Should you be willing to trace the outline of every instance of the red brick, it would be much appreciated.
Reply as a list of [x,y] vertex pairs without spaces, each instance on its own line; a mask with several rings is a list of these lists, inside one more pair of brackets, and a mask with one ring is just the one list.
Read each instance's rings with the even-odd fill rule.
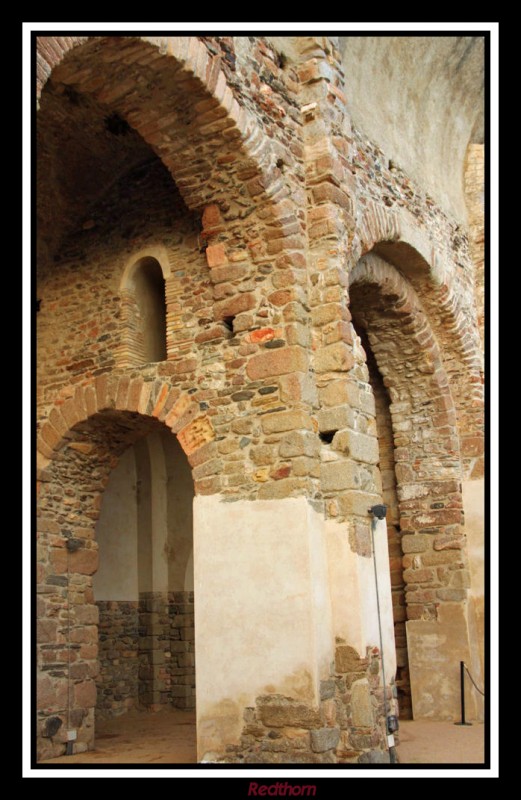
[[43,439],[50,448],[55,449],[60,442],[62,437],[59,435],[49,423],[46,423],[42,428],[41,435]]
[[224,266],[228,264],[228,260],[227,258],[224,244],[216,244],[214,245],[209,245],[206,249],[206,255],[208,266],[211,268]]
[[264,328],[262,329],[254,330],[247,337],[250,342],[258,344],[259,343],[263,343],[272,340],[275,336],[275,330],[272,328]]
[[127,406],[129,411],[137,411],[140,397],[141,390],[144,382],[140,379],[133,379],[130,384],[128,393]]
[[144,382],[142,385],[137,409],[140,413],[145,414],[147,409],[153,384],[152,382]]
[[108,378],[108,374],[104,374],[95,378],[95,385],[97,401],[97,408],[101,410],[107,407],[106,401]]
[[169,387],[166,383],[162,386],[158,395],[153,409],[151,415],[155,417],[158,417],[164,406],[167,396],[169,392]]
[[129,388],[130,378],[126,376],[120,378],[116,394],[115,401],[115,406],[117,409],[126,410],[127,406],[128,388]]
[[49,421],[57,433],[62,434],[67,433],[68,427],[65,421],[59,411],[54,407],[49,414]]
[[202,217],[202,225],[204,230],[211,229],[217,226],[222,224],[222,218],[220,209],[217,204],[212,204],[205,207]]
[[193,401],[190,395],[182,394],[174,404],[172,408],[165,418],[165,423],[168,427],[172,428],[184,417],[191,407],[197,412],[198,408]]
[[85,403],[87,415],[91,416],[95,414],[97,410],[96,395],[95,389],[93,385],[85,387]]

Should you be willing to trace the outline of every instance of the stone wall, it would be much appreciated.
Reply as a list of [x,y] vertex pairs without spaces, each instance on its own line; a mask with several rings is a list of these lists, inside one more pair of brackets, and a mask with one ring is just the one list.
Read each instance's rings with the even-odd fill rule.
[[366,337],[362,339],[366,353],[371,385],[375,399],[376,419],[380,460],[379,465],[382,481],[382,498],[387,507],[387,527],[390,571],[392,594],[397,670],[395,681],[398,695],[400,717],[406,719],[412,716],[406,632],[407,611],[406,606],[405,582],[403,574],[403,553],[401,545],[400,524],[400,516],[395,469],[393,429],[389,406],[390,402],[389,398],[368,343]]
[[[361,584],[352,598],[354,619],[370,613],[362,579],[371,555],[368,507],[389,497],[391,559],[398,559],[396,533],[400,524],[409,627],[413,622],[420,687],[428,685],[432,670],[423,642],[449,619],[455,641],[470,642],[465,609],[468,578],[460,478],[483,475],[482,367],[475,304],[475,282],[468,233],[350,122],[338,41],[325,37],[303,37],[289,61],[281,48],[260,37],[89,37],[80,43],[68,37],[43,37],[37,65],[41,92],[39,113],[38,458],[39,726],[52,714],[66,715],[67,693],[71,695],[80,748],[92,747],[97,670],[101,664],[99,705],[118,710],[131,702],[136,656],[129,656],[124,679],[115,675],[125,638],[99,641],[92,583],[98,559],[95,525],[110,474],[124,450],[152,431],[176,436],[191,466],[195,494],[212,496],[220,503],[263,501],[291,504],[298,496],[346,537],[350,548],[338,570],[352,568]],[[284,689],[285,676],[278,675],[249,702],[243,738],[230,731],[228,760],[296,757],[300,751],[313,761],[364,759],[381,748],[381,707],[373,652],[350,680],[338,663],[318,710],[309,699],[319,684],[307,687],[310,715],[294,707],[302,699]],[[193,595],[141,591],[138,608],[138,701],[150,708],[194,704]],[[139,304],[131,278],[136,264],[149,257],[157,260],[165,281],[166,360],[145,364],[139,362]],[[325,681],[323,665],[335,656],[335,630],[320,638],[310,620],[308,673]],[[254,649],[254,631],[232,631],[223,616],[211,634],[246,654]],[[391,401],[389,417],[369,368],[353,322],[367,337]],[[326,568],[315,576],[306,621],[315,605],[329,615]],[[122,607],[101,603],[102,629],[127,630]],[[401,582],[396,574],[395,608],[400,658],[404,663]],[[210,654],[200,646],[197,658],[206,681],[203,694],[211,689]],[[199,612],[211,617],[208,583],[202,583],[196,602]],[[267,619],[271,611],[260,586],[255,613]],[[302,553],[282,530],[288,563]],[[64,741],[43,745],[44,756],[61,753]],[[229,532],[251,554],[238,526]],[[273,724],[281,710],[290,708],[284,726]],[[208,727],[222,723],[222,714],[214,709]],[[223,756],[223,739],[207,750]],[[223,592],[232,592],[232,563]],[[446,703],[440,686],[436,702]]]
[[170,706],[192,710],[195,706],[195,672],[193,592],[176,592],[168,595],[149,593],[138,601],[98,601],[99,617],[99,673],[97,679],[97,712],[108,716],[121,714],[134,707],[159,709]]
[[[256,698],[256,706],[245,708],[243,733],[239,745],[228,745],[225,761],[240,763],[294,764],[335,763],[390,763],[384,727],[381,723],[383,712],[383,690],[380,685],[380,661],[378,648],[370,648],[363,659],[350,645],[340,644],[336,650],[334,670],[330,678],[320,683],[320,702],[317,708],[295,699],[278,694],[263,695]],[[392,704],[391,688],[387,686],[388,702]]]
[[171,622],[170,629],[171,633],[170,648],[171,705],[178,708],[189,709],[195,709],[196,687],[195,655],[194,606],[194,592],[177,592],[169,594],[169,611]]
[[120,714],[138,705],[139,700],[138,685],[140,667],[139,662],[139,622],[138,603],[134,601],[98,601],[96,604],[99,611],[98,636],[99,646],[99,673],[97,679],[97,712],[107,715]]

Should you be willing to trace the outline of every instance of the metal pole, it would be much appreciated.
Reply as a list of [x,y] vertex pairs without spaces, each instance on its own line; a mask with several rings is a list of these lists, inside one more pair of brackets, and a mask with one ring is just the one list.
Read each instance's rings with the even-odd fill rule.
[[460,685],[461,707],[461,722],[454,723],[457,725],[464,726],[470,726],[473,724],[465,721],[465,676],[464,678],[465,665],[463,661],[460,661]]

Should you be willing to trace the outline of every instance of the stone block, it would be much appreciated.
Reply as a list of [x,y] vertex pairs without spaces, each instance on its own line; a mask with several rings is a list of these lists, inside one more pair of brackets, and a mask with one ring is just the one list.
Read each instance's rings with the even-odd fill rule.
[[372,727],[374,722],[372,705],[368,680],[364,678],[365,679],[357,680],[351,685],[351,706],[352,724],[357,727]]
[[305,431],[293,431],[285,435],[279,446],[279,454],[281,458],[289,458],[297,456],[304,456],[315,457],[319,455],[320,449],[320,441],[317,436],[313,433]]
[[289,726],[293,727],[309,729],[320,725],[320,714],[318,709],[314,709],[302,702],[280,695],[275,695],[267,698],[261,697],[257,698],[257,709],[258,717],[265,726],[277,728]]
[[341,429],[350,428],[354,427],[354,412],[347,404],[331,408],[324,408],[319,411],[317,416],[319,431],[337,431]]
[[74,704],[81,708],[85,708],[94,707],[96,704],[97,691],[95,681],[90,680],[89,680],[74,684]]
[[402,552],[407,553],[424,552],[430,548],[431,537],[427,534],[405,534],[401,540]]
[[320,374],[330,372],[344,372],[350,370],[354,364],[354,359],[350,347],[343,342],[336,342],[318,350],[315,356],[315,371]]
[[298,346],[293,346],[267,351],[251,357],[247,365],[246,370],[248,377],[252,380],[256,380],[274,376],[284,375],[293,372],[304,372],[307,370],[308,362],[306,351],[302,348]]
[[302,411],[284,411],[286,412],[271,413],[262,417],[261,425],[264,433],[268,435],[274,433],[292,431],[300,429],[312,429],[312,423],[309,415]]
[[309,484],[307,478],[289,478],[289,477],[263,484],[259,489],[259,499],[283,499],[292,496],[302,495],[309,491]]
[[344,490],[338,498],[338,503],[339,509],[342,514],[347,516],[354,515],[362,517],[367,517],[369,508],[376,504],[381,502],[381,498],[376,494],[372,494],[368,492],[353,490]]
[[334,438],[332,443],[333,449],[343,453],[353,459],[366,463],[373,464],[377,464],[379,460],[378,441],[376,437],[350,430],[342,430],[337,433]]
[[359,763],[390,763],[390,757],[388,752],[373,749],[361,755],[358,760]]
[[338,728],[331,728],[327,727],[316,730],[311,730],[310,738],[311,742],[311,748],[313,752],[320,753],[336,748],[340,739],[340,732]]
[[82,548],[69,554],[69,567],[70,573],[77,573],[87,575],[92,575],[97,571],[98,567],[99,559],[97,550]]
[[253,309],[256,305],[256,300],[254,295],[250,292],[237,293],[234,297],[232,297],[215,303],[215,315],[216,319],[221,320],[228,317],[234,317],[239,314]]
[[356,465],[349,461],[343,459],[338,461],[328,462],[321,464],[320,469],[321,489],[325,492],[340,491],[357,486],[358,478],[358,469]]
[[365,670],[367,664],[367,660],[361,658],[355,648],[348,645],[340,645],[336,647],[335,656],[335,666],[336,672],[342,673],[347,672],[353,672]]

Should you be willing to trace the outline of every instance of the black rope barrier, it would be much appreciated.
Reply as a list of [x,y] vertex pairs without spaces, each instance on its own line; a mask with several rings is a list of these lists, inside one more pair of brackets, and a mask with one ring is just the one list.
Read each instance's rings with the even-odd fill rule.
[[485,692],[480,689],[476,683],[469,670],[466,664],[464,664],[465,669],[472,683],[476,689],[483,697],[485,696]]

